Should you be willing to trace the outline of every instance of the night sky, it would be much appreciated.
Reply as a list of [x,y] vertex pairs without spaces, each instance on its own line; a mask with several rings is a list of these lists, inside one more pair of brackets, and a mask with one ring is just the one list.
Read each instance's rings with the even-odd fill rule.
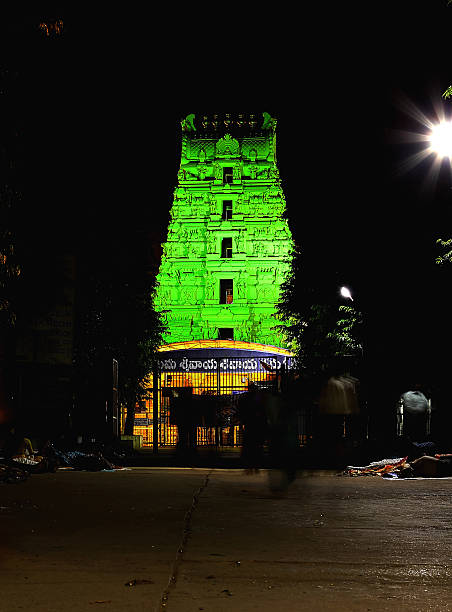
[[430,160],[407,173],[398,173],[398,168],[420,145],[398,143],[393,130],[426,131],[400,105],[406,99],[433,119],[435,103],[452,113],[452,103],[441,102],[441,95],[452,81],[450,34],[452,11],[445,0],[393,1],[376,3],[313,3],[295,14],[295,9],[256,8],[252,14],[231,5],[226,14],[210,14],[211,8],[184,9],[183,14],[164,12],[155,17],[136,14],[64,14],[64,36],[44,38],[35,23],[61,15],[30,15],[12,22],[8,29],[7,65],[19,74],[14,93],[14,113],[22,130],[27,169],[25,190],[35,195],[27,217],[42,230],[43,242],[82,248],[86,241],[110,242],[121,234],[147,227],[164,239],[180,155],[180,120],[190,112],[267,111],[278,119],[278,160],[292,231],[306,258],[317,261],[320,275],[334,270],[339,283],[349,284],[365,316],[368,328],[368,357],[376,387],[389,379],[402,387],[415,377],[434,387],[447,380],[447,366],[441,354],[452,339],[448,293],[452,271],[435,265],[435,239],[452,235],[452,178],[445,163],[435,186],[426,182]]

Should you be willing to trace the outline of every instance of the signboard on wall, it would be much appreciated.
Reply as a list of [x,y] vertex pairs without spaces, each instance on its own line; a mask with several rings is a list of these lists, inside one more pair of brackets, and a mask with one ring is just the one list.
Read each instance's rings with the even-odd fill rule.
[[294,358],[285,355],[254,351],[235,349],[191,349],[178,351],[168,351],[161,355],[159,360],[161,372],[209,372],[231,373],[235,371],[244,372],[272,371],[277,372],[283,368],[290,369],[294,366]]

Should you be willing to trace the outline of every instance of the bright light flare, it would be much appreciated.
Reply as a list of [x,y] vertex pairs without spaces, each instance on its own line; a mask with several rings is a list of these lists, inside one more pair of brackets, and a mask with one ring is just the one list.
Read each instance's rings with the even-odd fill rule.
[[443,164],[444,160],[448,160],[448,167],[452,172],[452,123],[450,115],[449,102],[446,106],[439,92],[432,97],[433,107],[432,117],[426,114],[403,94],[399,95],[396,104],[402,112],[413,119],[420,126],[418,131],[392,130],[388,131],[389,140],[394,144],[413,144],[413,152],[399,162],[396,172],[399,176],[412,171],[420,164],[424,164],[424,177],[422,182],[421,191],[430,195],[434,193]]
[[430,152],[435,153],[441,158],[448,157],[452,162],[452,121],[444,121],[434,126],[433,125],[430,136]]

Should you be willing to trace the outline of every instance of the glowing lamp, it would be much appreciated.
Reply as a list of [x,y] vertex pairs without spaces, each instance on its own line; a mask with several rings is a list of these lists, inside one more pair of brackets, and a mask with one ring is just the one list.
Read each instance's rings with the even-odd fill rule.
[[343,286],[342,288],[341,286],[340,292],[342,296],[343,297],[351,300],[352,302],[353,300],[353,298],[351,294],[349,289],[347,287]]
[[430,139],[430,151],[435,153],[440,157],[449,157],[452,161],[452,121],[444,121],[433,126],[431,130]]

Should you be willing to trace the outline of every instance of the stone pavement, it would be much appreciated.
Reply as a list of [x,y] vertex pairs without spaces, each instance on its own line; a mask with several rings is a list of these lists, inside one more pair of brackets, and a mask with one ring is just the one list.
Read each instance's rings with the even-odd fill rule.
[[0,486],[0,612],[59,612],[145,612],[169,612],[336,611],[452,612],[452,549],[450,515],[452,479],[386,480],[377,477],[343,478],[327,472],[301,472],[284,498],[270,495],[267,471],[252,476],[237,470],[146,467],[113,472],[61,472],[31,476],[25,483]]

